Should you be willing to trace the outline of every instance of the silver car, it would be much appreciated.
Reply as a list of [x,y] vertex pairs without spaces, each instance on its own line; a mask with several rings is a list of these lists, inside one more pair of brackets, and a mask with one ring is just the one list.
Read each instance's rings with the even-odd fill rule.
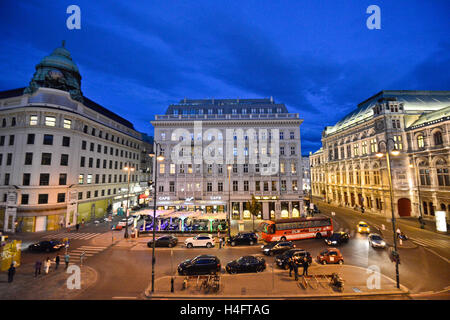
[[369,233],[368,240],[370,245],[374,248],[384,248],[386,247],[386,243],[382,237],[378,234],[372,234],[374,233],[370,234]]

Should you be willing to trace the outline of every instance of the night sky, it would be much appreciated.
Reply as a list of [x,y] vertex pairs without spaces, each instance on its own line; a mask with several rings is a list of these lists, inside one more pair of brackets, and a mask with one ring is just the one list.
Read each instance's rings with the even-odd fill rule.
[[[163,114],[170,103],[175,103],[184,98],[268,98],[272,95],[276,102],[285,103],[291,113],[298,112],[305,122],[301,125],[303,155],[321,147],[321,132],[326,125],[332,125],[357,107],[358,103],[383,90],[450,90],[450,1],[381,1],[377,0],[317,1],[258,0],[224,1],[213,0],[205,1],[62,1],[12,1],[0,0],[0,91],[27,86],[33,75],[37,63],[61,44],[63,39],[81,73],[83,94],[132,122],[137,130],[153,135],[150,123],[155,114]],[[66,28],[67,6],[77,4],[81,9],[81,30],[70,30]],[[366,27],[367,7],[374,4],[381,8],[381,30],[370,30]]]

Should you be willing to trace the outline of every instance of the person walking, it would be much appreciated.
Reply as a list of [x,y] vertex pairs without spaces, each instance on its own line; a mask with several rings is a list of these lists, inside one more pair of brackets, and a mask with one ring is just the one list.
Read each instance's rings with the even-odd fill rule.
[[70,257],[69,254],[66,253],[65,258],[64,256],[65,264],[65,269],[67,269],[69,264]]
[[304,275],[308,276],[308,269],[309,265],[306,257],[304,257],[302,262],[303,272],[303,277]]
[[78,222],[76,225],[76,230],[78,233],[80,225]]
[[56,255],[55,260],[55,270],[57,270],[60,263],[60,259],[59,255]]
[[9,283],[13,282],[14,274],[15,276],[16,269],[15,267],[16,263],[14,260],[11,264],[10,268],[8,270],[8,283]]
[[41,270],[42,262],[39,260],[35,262],[35,276],[36,278],[39,273],[39,275],[41,274]]
[[298,279],[298,270],[297,257],[293,257],[293,266],[292,266],[293,268],[295,279],[296,282]]
[[49,272],[50,266],[51,264],[50,259],[51,258],[47,257],[44,265],[45,269],[45,274],[48,274]]
[[290,257],[288,261],[289,271],[289,277],[293,276],[292,275],[292,271],[294,271],[294,262],[292,256],[291,259]]
[[223,238],[221,236],[219,239],[219,249],[223,248],[222,247]]

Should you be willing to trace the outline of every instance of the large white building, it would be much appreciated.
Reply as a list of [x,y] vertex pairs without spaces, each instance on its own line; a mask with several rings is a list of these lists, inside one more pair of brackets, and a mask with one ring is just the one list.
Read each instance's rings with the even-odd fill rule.
[[135,169],[130,175],[130,206],[136,203],[137,197],[143,191],[139,183],[140,168],[141,144],[141,134],[135,130],[132,124],[128,121],[84,96],[81,91],[81,77],[78,69],[64,45],[41,60],[28,87],[0,92],[0,229],[7,231],[22,231],[31,232],[57,229],[62,225],[73,225],[81,221],[104,216],[108,210],[116,211],[125,207],[128,194],[128,177],[124,167],[131,167]]
[[338,206],[344,206],[359,209],[364,208],[365,212],[383,215],[387,217],[391,217],[391,202],[386,157],[377,158],[377,151],[386,152],[386,140],[391,151],[394,146],[399,152],[399,156],[390,156],[393,187],[393,206],[396,217],[422,216],[433,220],[437,210],[447,212],[447,222],[450,209],[450,182],[449,178],[450,148],[450,91],[382,91],[359,104],[357,108],[333,126],[326,127],[322,134],[322,148],[310,156],[312,185],[312,194]]
[[[164,115],[157,115],[153,121],[155,141],[161,145],[165,160],[157,165],[158,185],[157,204],[158,208],[192,211],[201,211],[205,213],[228,213],[228,200],[231,204],[231,219],[238,222],[253,218],[247,208],[247,203],[253,194],[262,204],[262,211],[258,218],[267,219],[297,217],[303,214],[303,201],[300,138],[300,125],[302,121],[297,114],[289,114],[285,105],[276,103],[272,99],[237,99],[183,100],[178,104],[170,105]],[[211,155],[215,159],[209,162],[204,155]],[[186,162],[179,161],[181,156],[186,156]],[[230,176],[227,175],[230,166]]]

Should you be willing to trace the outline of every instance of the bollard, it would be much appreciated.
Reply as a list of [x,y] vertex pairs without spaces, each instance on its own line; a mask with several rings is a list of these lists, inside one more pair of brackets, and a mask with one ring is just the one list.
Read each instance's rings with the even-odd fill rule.
[[171,281],[171,293],[175,292],[174,291],[174,279],[172,276]]

